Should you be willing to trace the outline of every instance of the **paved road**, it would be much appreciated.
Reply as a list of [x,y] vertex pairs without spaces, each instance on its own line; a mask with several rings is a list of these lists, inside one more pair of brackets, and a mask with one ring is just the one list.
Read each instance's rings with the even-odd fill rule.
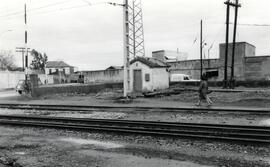
[[5,91],[0,91],[0,100],[21,100],[28,99],[28,98],[24,96],[26,95],[21,95],[14,90],[9,90]]

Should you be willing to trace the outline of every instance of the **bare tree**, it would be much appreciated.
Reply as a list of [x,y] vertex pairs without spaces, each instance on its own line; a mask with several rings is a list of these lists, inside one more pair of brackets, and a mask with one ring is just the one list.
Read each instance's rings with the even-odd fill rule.
[[10,51],[6,51],[2,50],[1,52],[0,50],[0,70],[12,70],[16,68],[16,66],[14,62],[15,62],[13,53],[11,52],[13,51],[8,50]]

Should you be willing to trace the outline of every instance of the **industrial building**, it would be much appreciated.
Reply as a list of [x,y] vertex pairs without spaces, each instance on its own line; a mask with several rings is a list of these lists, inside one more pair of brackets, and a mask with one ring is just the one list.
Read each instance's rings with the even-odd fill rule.
[[182,61],[187,60],[188,58],[188,53],[184,52],[180,52],[177,48],[177,51],[167,50],[160,50],[152,52],[152,54],[153,54],[155,58],[167,63],[169,62]]
[[[246,42],[236,42],[235,55],[234,69],[235,79],[239,81],[257,80],[270,80],[270,56],[256,56],[256,47]],[[224,71],[225,49],[225,44],[220,44],[219,49],[219,59],[203,59],[203,72],[207,73],[211,80],[216,81],[222,81],[224,78]],[[181,61],[167,62],[170,66],[170,74],[177,73],[191,75],[193,79],[200,79],[200,72],[201,66],[200,59],[195,60],[185,60]],[[231,71],[232,43],[229,44],[228,67],[227,65],[228,73],[228,77],[230,77]],[[163,61],[165,58],[153,52],[153,57]]]

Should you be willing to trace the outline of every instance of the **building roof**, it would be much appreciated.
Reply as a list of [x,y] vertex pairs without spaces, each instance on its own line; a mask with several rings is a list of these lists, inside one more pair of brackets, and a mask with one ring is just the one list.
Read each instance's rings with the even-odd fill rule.
[[166,52],[164,51],[166,50],[159,50],[155,51],[152,51],[152,53],[153,53]]
[[[247,42],[243,42],[245,41],[241,42],[236,42],[236,44],[245,44],[250,45],[256,48],[256,46],[254,46],[254,45]],[[218,45],[222,46],[226,45],[226,43],[221,43]],[[233,43],[228,43],[229,45],[233,45]]]
[[74,67],[69,65],[63,61],[48,61],[46,65],[46,68],[57,68],[70,67]]
[[111,66],[106,69],[107,70],[119,70],[123,69],[123,66]]
[[150,67],[151,68],[164,68],[169,67],[171,66],[166,63],[160,60],[154,58],[146,57],[137,57],[131,61],[130,64],[132,64],[136,62],[137,61],[139,61],[144,64]]

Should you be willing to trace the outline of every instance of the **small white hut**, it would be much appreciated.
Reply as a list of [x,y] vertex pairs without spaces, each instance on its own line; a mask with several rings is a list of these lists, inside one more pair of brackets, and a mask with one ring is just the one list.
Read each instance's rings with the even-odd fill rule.
[[154,58],[142,57],[137,57],[131,61],[130,64],[130,81],[131,91],[134,92],[142,92],[158,90],[169,88],[169,76],[168,67],[170,66],[160,60]]

